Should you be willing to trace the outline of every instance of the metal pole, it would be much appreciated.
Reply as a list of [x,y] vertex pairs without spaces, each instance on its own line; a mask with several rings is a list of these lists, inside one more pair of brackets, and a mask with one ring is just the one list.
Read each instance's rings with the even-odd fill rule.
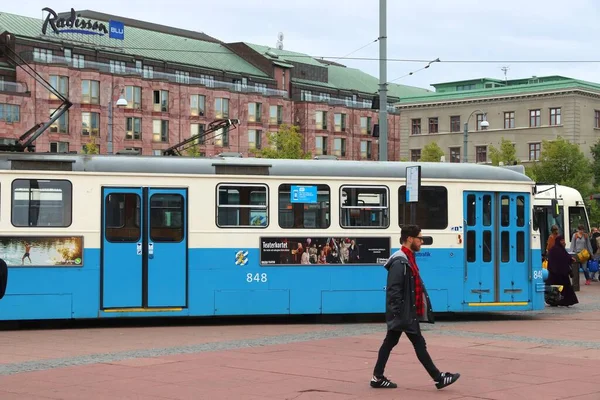
[[388,147],[387,100],[387,51],[386,47],[387,43],[386,28],[386,0],[380,0],[380,23],[379,50],[380,64],[379,113],[379,161],[387,161],[388,157]]
[[462,162],[467,162],[468,150],[468,121],[464,123],[463,142],[463,153],[464,153]]
[[111,95],[111,100],[109,101],[108,112],[109,110],[108,117],[108,133],[107,142],[108,140],[107,147],[107,154],[113,154],[113,110],[112,97]]

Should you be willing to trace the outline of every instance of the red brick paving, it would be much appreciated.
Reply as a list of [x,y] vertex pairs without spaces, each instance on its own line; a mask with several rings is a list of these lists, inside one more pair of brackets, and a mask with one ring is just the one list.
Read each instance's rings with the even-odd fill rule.
[[[544,315],[535,320],[481,321],[444,325],[435,329],[450,331],[500,333],[510,336],[501,340],[455,336],[434,331],[425,332],[429,350],[439,369],[461,372],[461,379],[454,385],[438,392],[418,361],[408,340],[404,337],[392,354],[385,373],[400,386],[394,390],[373,390],[368,385],[378,348],[384,336],[384,324],[380,334],[364,335],[221,351],[129,359],[120,361],[0,376],[0,400],[20,399],[142,399],[146,400],[185,399],[281,399],[298,400],[321,399],[343,400],[350,399],[459,399],[463,400],[544,399],[599,400],[600,393],[600,311]],[[0,332],[1,362],[6,363],[32,359],[64,357],[139,349],[176,346],[336,329],[342,327],[319,325],[265,325],[259,326],[123,328]],[[511,340],[511,335],[581,341],[585,347],[564,346]],[[578,296],[595,295],[588,286]]]

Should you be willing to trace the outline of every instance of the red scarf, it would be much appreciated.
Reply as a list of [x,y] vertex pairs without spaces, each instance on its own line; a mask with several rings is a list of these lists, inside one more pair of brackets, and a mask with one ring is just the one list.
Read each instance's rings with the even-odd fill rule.
[[414,277],[415,283],[415,300],[417,312],[417,316],[424,316],[424,302],[423,287],[418,267],[416,263],[415,257],[413,252],[409,248],[402,246],[401,248],[403,252],[408,258],[410,268]]

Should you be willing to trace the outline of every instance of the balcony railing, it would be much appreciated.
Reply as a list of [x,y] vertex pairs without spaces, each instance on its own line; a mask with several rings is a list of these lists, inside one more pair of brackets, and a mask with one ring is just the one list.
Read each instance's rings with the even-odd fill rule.
[[[326,97],[322,97],[318,95],[314,95],[308,98],[300,96],[295,96],[294,101],[304,101],[311,102],[326,103],[333,106],[340,106],[349,108],[366,109],[371,109],[371,102],[355,101],[350,99],[346,99]],[[387,109],[388,113],[399,114],[399,110],[389,103]]]
[[137,77],[155,80],[163,80],[174,83],[192,85],[200,85],[216,89],[226,89],[234,92],[251,93],[259,93],[265,96],[275,96],[288,98],[288,93],[287,91],[240,83],[215,80],[210,77],[196,77],[179,74],[174,74],[139,68],[128,67],[117,64],[103,63],[94,61],[82,60],[78,58],[67,58],[60,56],[43,54],[39,55],[32,52],[22,52],[21,57],[28,62],[34,62],[55,65],[62,65],[77,68],[93,69],[103,73]]
[[2,92],[19,93],[26,93],[28,92],[26,83],[15,82],[5,81],[0,81],[0,93]]

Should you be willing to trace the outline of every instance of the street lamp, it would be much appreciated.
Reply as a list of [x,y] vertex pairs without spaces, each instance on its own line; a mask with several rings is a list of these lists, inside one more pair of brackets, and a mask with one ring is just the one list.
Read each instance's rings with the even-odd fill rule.
[[[109,103],[109,124],[108,122],[107,154],[113,154],[113,101],[111,95],[111,99]],[[122,88],[120,96],[116,103],[117,107],[121,108],[125,107],[129,104],[124,96],[124,91]]]
[[486,130],[489,126],[489,123],[486,118],[486,113],[478,109],[472,112],[467,119],[464,125],[463,138],[463,162],[467,163],[468,157],[467,159],[468,151],[468,123],[470,119],[475,113],[479,113],[483,114],[483,121],[481,122],[481,126],[482,130]]

